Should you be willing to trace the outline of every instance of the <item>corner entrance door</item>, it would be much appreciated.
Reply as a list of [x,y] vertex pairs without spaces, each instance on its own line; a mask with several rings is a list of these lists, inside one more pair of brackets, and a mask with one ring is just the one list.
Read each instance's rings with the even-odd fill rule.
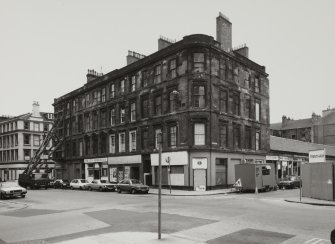
[[206,169],[194,169],[194,190],[197,191],[206,191]]

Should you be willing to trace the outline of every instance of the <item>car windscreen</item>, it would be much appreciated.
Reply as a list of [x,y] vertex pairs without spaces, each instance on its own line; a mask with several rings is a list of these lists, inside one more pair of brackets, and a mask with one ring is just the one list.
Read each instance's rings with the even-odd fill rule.
[[81,183],[88,183],[88,181],[86,180],[80,180]]
[[140,184],[142,183],[138,180],[135,179],[130,181],[132,181],[132,184]]

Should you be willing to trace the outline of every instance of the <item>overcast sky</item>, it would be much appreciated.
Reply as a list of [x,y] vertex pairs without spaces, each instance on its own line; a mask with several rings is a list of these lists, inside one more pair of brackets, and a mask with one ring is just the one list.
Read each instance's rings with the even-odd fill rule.
[[329,106],[335,108],[335,82],[334,78],[335,62],[335,0],[282,0],[278,1],[260,0],[220,0],[216,1],[176,0],[163,1],[157,0],[130,1],[94,0],[50,0],[8,1],[0,0],[0,115],[17,115],[32,111],[32,101],[39,101],[42,111],[53,112],[52,104],[54,99],[82,86],[86,81],[87,69],[94,69],[99,72],[107,73],[115,69],[125,66],[127,51],[131,50],[147,55],[157,51],[157,40],[160,35],[179,40],[186,35],[199,33],[216,36],[215,21],[220,11],[228,17],[233,25],[233,47],[245,43],[249,48],[249,58],[257,63],[266,67],[270,82],[270,122],[279,122],[284,114],[295,119],[310,117],[313,111],[319,114]]

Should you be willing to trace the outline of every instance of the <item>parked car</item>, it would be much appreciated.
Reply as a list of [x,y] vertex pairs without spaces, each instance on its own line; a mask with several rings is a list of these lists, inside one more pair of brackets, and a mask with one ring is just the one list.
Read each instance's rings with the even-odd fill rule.
[[115,191],[115,188],[116,182],[110,183],[106,180],[93,180],[92,182],[87,185],[88,190],[92,190],[107,191]]
[[73,190],[74,189],[78,189],[83,190],[87,189],[87,186],[90,182],[85,179],[73,179],[70,184],[70,188]]
[[289,189],[300,188],[300,177],[298,176],[286,176],[285,178],[279,181],[278,186],[281,189]]
[[70,182],[68,180],[64,179],[58,179],[57,181],[56,179],[53,185],[53,186],[55,189],[58,188],[67,189],[65,188],[70,188]]
[[0,199],[19,197],[25,198],[24,197],[26,196],[27,192],[26,188],[24,188],[20,186],[15,182],[1,182],[0,185]]
[[146,193],[146,195],[149,191],[149,186],[142,184],[139,180],[135,179],[127,179],[119,182],[116,186],[117,192],[120,193],[123,191],[127,191],[133,194],[138,193],[136,192]]

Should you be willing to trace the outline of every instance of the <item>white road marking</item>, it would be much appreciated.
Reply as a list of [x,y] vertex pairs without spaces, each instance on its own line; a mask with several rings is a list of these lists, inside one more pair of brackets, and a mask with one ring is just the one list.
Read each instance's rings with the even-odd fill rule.
[[328,240],[318,238],[314,238],[309,240],[305,242],[303,243],[305,244],[330,244],[330,241]]

